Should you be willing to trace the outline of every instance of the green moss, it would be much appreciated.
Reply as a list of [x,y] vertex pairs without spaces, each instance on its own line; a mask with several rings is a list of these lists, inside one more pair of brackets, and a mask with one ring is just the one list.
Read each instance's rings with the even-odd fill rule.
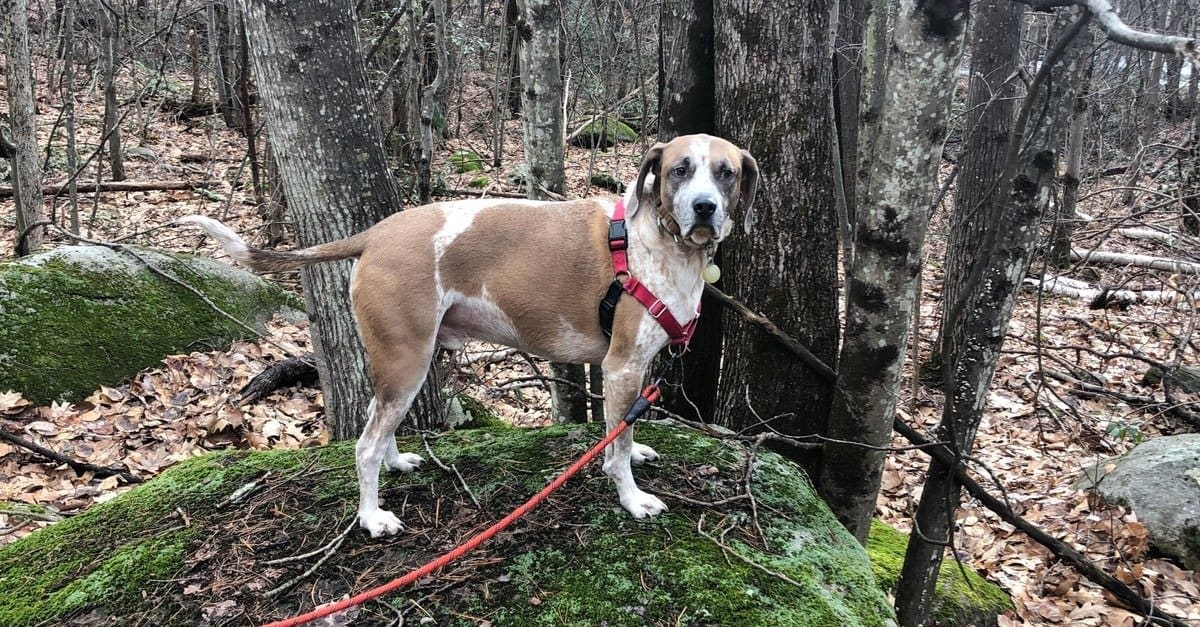
[[461,404],[464,410],[470,417],[470,421],[458,427],[461,429],[472,429],[483,428],[502,429],[511,428],[511,426],[480,401],[465,393],[460,393],[455,397]]
[[616,142],[635,142],[638,138],[638,134],[629,126],[615,117],[607,116],[600,116],[585,126],[571,141],[573,145],[589,148],[593,147],[606,148],[612,147]]
[[474,178],[468,182],[468,187],[475,189],[482,189],[488,187],[491,183],[491,179],[486,176],[479,176]]
[[[968,567],[960,569],[958,564],[951,560],[942,562],[935,592],[936,596],[932,612],[934,622],[939,625],[995,625],[997,614],[1014,610],[1011,599],[1003,589],[980,576]],[[877,519],[872,524],[868,539],[867,550],[876,578],[883,587],[890,592],[894,592],[898,581],[909,537]]]
[[[440,625],[475,625],[484,617],[497,625],[886,625],[893,616],[861,548],[834,520],[798,469],[772,453],[758,452],[752,478],[768,547],[760,546],[745,500],[708,508],[669,499],[670,511],[650,521],[635,521],[619,508],[609,482],[594,463],[542,506],[452,569],[459,581],[448,592],[428,597],[428,583],[420,590],[422,609]],[[185,582],[207,585],[257,572],[256,583],[273,587],[302,573],[312,562],[266,567],[261,561],[307,552],[326,543],[353,515],[357,493],[351,441],[302,451],[218,452],[181,463],[149,483],[0,549],[0,624],[61,623],[95,615],[115,624],[197,623],[212,594],[183,594]],[[482,504],[482,512],[465,501],[456,477],[429,463],[410,475],[383,474],[382,500],[412,525],[411,535],[376,541],[357,531],[311,577],[288,593],[268,600],[260,590],[218,596],[237,601],[246,622],[260,623],[311,608],[313,600],[337,597],[395,578],[454,545],[525,500],[600,438],[600,425],[562,425],[541,429],[498,428],[454,431],[429,440],[440,460],[459,469]],[[638,440],[656,448],[665,458],[636,471],[647,491],[680,491],[694,499],[727,498],[740,489],[747,451],[682,429],[649,424],[639,427]],[[360,617],[365,625],[395,617],[387,606],[368,603]],[[735,525],[723,540],[731,554],[696,530],[700,526],[710,534]],[[400,450],[422,452],[421,436],[400,438]],[[410,595],[401,592],[391,605],[405,605]]]
[[482,157],[477,153],[468,149],[461,149],[453,152],[449,157],[449,162],[457,173],[480,172],[484,170],[483,161]]
[[625,185],[619,181],[609,173],[594,173],[590,178],[590,183],[594,186],[619,194],[625,192]]
[[[15,389],[35,403],[81,398],[102,384],[113,384],[156,363],[168,354],[225,345],[253,334],[220,315],[189,290],[145,271],[134,258],[104,249],[72,247],[0,265],[0,391]],[[244,272],[231,275],[228,267],[211,260],[139,249],[139,253],[163,270],[206,295],[208,299],[238,319],[260,326],[276,311],[303,308],[296,298]]]

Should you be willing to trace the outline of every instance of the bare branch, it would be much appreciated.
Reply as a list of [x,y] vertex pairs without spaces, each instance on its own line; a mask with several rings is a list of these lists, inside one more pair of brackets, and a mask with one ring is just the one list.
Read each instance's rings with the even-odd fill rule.
[[1085,9],[1094,16],[1098,24],[1110,40],[1135,48],[1170,54],[1178,54],[1191,60],[1193,64],[1200,66],[1200,54],[1195,40],[1188,37],[1149,32],[1130,28],[1119,16],[1109,0],[1014,0],[1038,10],[1045,10],[1064,6],[1077,5]]

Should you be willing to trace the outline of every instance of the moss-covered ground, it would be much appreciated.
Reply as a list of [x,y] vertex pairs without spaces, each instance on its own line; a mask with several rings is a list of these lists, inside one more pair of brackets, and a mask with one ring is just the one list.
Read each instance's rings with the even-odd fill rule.
[[[951,558],[941,564],[932,616],[933,622],[938,625],[995,625],[999,614],[1014,610],[1012,599],[998,586],[988,581],[965,565],[961,567]],[[890,592],[895,590],[899,577],[909,537],[884,522],[876,520],[872,522],[871,530],[868,538],[867,549],[876,578],[883,587]]]
[[[280,563],[267,562],[312,551],[329,543],[353,520],[356,497],[352,442],[298,451],[214,453],[180,464],[148,484],[0,549],[0,625],[31,625],[83,621],[94,624],[262,623],[389,581],[449,549],[511,510],[565,467],[601,436],[598,425],[526,429],[498,428],[456,431],[428,441],[441,461],[458,469],[483,506],[478,510],[464,494],[456,477],[429,461],[413,475],[386,475],[381,484],[384,504],[402,517],[409,529],[394,538],[373,540],[356,528],[314,572],[301,577],[322,555]],[[403,592],[363,606],[357,624],[385,624],[402,611],[409,622],[431,617],[438,625],[754,625],[884,625],[893,618],[863,551],[821,504],[802,473],[772,453],[747,451],[676,427],[641,425],[638,439],[658,449],[664,459],[635,470],[645,489],[662,495],[672,510],[650,521],[634,521],[619,508],[611,485],[594,462],[550,500],[473,554]],[[400,440],[400,449],[425,454],[422,439],[412,436]],[[744,491],[748,457],[758,524]],[[298,578],[294,585],[270,597],[268,592]]]
[[[0,391],[17,390],[35,404],[82,397],[103,384],[112,385],[171,354],[226,345],[230,341],[255,335],[217,313],[193,292],[145,270],[135,258],[103,248],[70,247],[13,262],[0,264]],[[138,249],[138,253],[172,276],[203,293],[210,301],[247,324],[261,326],[272,314],[283,309],[303,307],[296,298],[266,282],[211,260]]]

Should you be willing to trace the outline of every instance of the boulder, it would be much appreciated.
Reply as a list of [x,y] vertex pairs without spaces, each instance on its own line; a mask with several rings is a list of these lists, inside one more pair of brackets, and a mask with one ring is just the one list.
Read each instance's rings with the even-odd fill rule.
[[[941,563],[931,615],[931,624],[939,626],[989,626],[998,624],[998,617],[1003,613],[1016,611],[1011,599],[1003,589],[979,575],[967,566],[961,567],[950,558]],[[894,593],[900,574],[909,537],[884,522],[876,520],[872,522],[866,549],[877,579],[888,593]]]
[[[411,475],[385,474],[381,482],[383,503],[403,518],[408,530],[392,538],[372,539],[354,524],[356,497],[353,441],[304,450],[214,452],[182,463],[142,486],[0,549],[0,624],[264,624],[391,581],[462,542],[514,509],[598,440],[602,428],[595,424],[526,429],[499,427],[454,431],[428,441],[441,462],[456,469],[481,505],[467,497],[456,473],[442,470],[431,459]],[[643,488],[662,495],[671,510],[651,520],[635,521],[619,507],[611,484],[595,461],[544,503],[476,551],[417,584],[357,609],[357,624],[386,624],[405,611],[409,623],[448,625],[638,625],[841,626],[894,624],[894,615],[862,549],[825,507],[801,470],[773,453],[759,451],[750,472],[758,519],[742,494],[748,454],[745,448],[676,427],[646,423],[637,435],[663,457],[636,470]],[[420,435],[399,438],[400,449],[427,455]]]
[[1185,434],[1157,438],[1141,443],[1124,456],[1105,462],[1086,470],[1082,483],[1085,488],[1094,490],[1107,501],[1129,507],[1146,527],[1152,544],[1161,551],[1177,559],[1190,569],[1200,569],[1200,434]]
[[[227,345],[232,340],[250,337],[254,334],[220,315],[192,292],[149,271],[142,262],[128,254],[97,246],[70,246],[0,264],[0,391],[16,390],[35,403],[82,398],[102,384],[113,384],[159,362],[166,355]],[[303,311],[300,300],[255,275],[211,259],[144,249],[133,249],[152,264],[203,293],[214,304],[260,331],[274,314]]]
[[570,143],[576,146],[588,148],[610,148],[618,142],[635,142],[638,138],[638,133],[622,121],[612,116],[600,116],[586,125],[571,138]]
[[449,157],[449,162],[456,172],[462,174],[472,172],[480,172],[484,170],[483,158],[477,153],[468,149],[461,149],[453,152]]

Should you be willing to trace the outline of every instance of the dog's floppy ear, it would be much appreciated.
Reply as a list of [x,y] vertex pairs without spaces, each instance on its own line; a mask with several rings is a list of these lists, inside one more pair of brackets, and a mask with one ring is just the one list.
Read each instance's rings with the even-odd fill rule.
[[741,150],[742,160],[742,167],[740,183],[740,201],[743,208],[743,227],[746,234],[751,232],[754,222],[753,206],[759,179],[759,172],[756,159],[746,150]]
[[[640,166],[639,173],[634,188],[632,198],[636,201],[636,205],[627,208],[627,216],[631,217],[640,207],[644,198],[653,199],[658,196],[661,184],[660,169],[663,152],[667,144],[658,141],[646,154]],[[648,194],[644,188],[648,175],[653,175],[652,188]]]

